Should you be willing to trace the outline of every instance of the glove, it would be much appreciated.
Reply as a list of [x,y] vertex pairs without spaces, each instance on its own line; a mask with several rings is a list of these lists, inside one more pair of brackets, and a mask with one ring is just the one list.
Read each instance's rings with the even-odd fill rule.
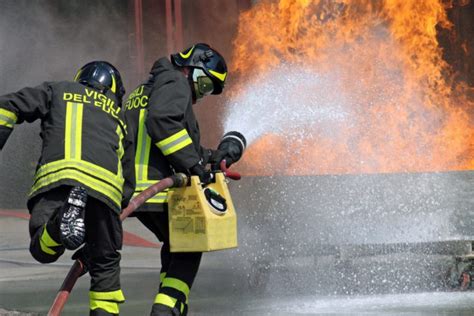
[[215,160],[218,166],[222,160],[226,159],[226,167],[230,167],[234,163],[240,160],[246,147],[246,139],[240,132],[232,131],[227,133],[223,136],[219,145],[215,153]]
[[214,178],[214,173],[209,170],[207,170],[199,163],[190,168],[190,171],[191,175],[195,175],[199,176],[200,180],[203,185],[206,185],[212,182]]

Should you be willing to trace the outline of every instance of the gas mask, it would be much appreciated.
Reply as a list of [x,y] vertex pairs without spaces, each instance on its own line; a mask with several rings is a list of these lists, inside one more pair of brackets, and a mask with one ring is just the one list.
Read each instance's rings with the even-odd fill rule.
[[196,101],[199,100],[205,96],[210,95],[214,90],[214,84],[211,78],[209,78],[203,70],[198,68],[193,68],[191,74],[190,73],[192,80],[195,94],[196,98]]

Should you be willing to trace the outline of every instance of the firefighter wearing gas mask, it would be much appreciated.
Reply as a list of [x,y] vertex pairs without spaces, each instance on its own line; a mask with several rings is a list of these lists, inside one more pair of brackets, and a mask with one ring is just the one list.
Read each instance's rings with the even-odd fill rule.
[[[130,95],[126,104],[126,121],[129,133],[134,140],[135,150],[136,195],[154,183],[177,172],[184,172],[191,175],[198,175],[203,185],[212,181],[212,171],[207,167],[211,165],[216,167],[225,158],[228,167],[240,159],[245,148],[245,139],[240,133],[232,132],[225,135],[216,151],[201,147],[199,127],[193,111],[192,105],[206,96],[219,94],[223,91],[227,75],[227,66],[221,54],[207,44],[199,43],[183,51],[157,60],[152,67],[148,80],[136,88]],[[188,307],[188,296],[199,267],[202,255],[200,252],[170,253],[168,218],[167,191],[156,195],[134,213],[140,222],[156,235],[162,243],[161,252],[161,265],[159,289],[152,306],[151,315],[186,315]]]
[[73,255],[84,263],[91,277],[90,292],[90,316],[119,315],[119,305],[124,299],[120,283],[120,251],[122,244],[122,228],[119,216],[121,210],[128,202],[134,190],[133,157],[127,147],[126,130],[121,109],[122,98],[125,92],[119,71],[108,62],[95,61],[85,65],[78,71],[74,81],[46,82],[34,88],[24,88],[15,93],[0,96],[0,150],[4,146],[15,125],[25,122],[41,121],[42,150],[27,203],[31,216],[28,228],[31,236],[30,251],[33,257],[41,263],[55,262],[67,249],[74,250],[85,244]]

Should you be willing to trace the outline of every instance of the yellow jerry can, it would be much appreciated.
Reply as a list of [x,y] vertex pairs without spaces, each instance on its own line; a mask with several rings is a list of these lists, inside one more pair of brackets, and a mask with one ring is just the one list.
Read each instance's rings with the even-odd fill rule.
[[215,183],[212,183],[205,187],[200,184],[199,177],[195,176],[191,177],[190,185],[183,188],[173,188],[168,194],[170,245],[171,252],[205,252],[233,248],[237,247],[237,220],[235,211],[225,178],[222,173],[216,173]]

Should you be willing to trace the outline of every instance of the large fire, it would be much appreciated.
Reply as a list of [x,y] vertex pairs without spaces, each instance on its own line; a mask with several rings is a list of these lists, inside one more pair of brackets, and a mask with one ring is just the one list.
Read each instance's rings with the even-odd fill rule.
[[[239,90],[257,83],[281,64],[325,75],[337,76],[338,84],[334,86],[338,93],[351,100],[345,110],[350,119],[347,123],[334,126],[335,133],[313,132],[297,139],[270,132],[259,137],[248,149],[239,169],[250,175],[299,175],[322,174],[444,171],[474,169],[474,95],[472,87],[455,80],[451,68],[443,59],[437,35],[440,29],[454,31],[446,13],[451,4],[441,0],[331,0],[282,0],[278,1],[259,1],[252,9],[241,14],[237,38],[234,43],[234,56],[231,72],[244,79],[238,82]],[[231,98],[239,98],[238,92]]]

